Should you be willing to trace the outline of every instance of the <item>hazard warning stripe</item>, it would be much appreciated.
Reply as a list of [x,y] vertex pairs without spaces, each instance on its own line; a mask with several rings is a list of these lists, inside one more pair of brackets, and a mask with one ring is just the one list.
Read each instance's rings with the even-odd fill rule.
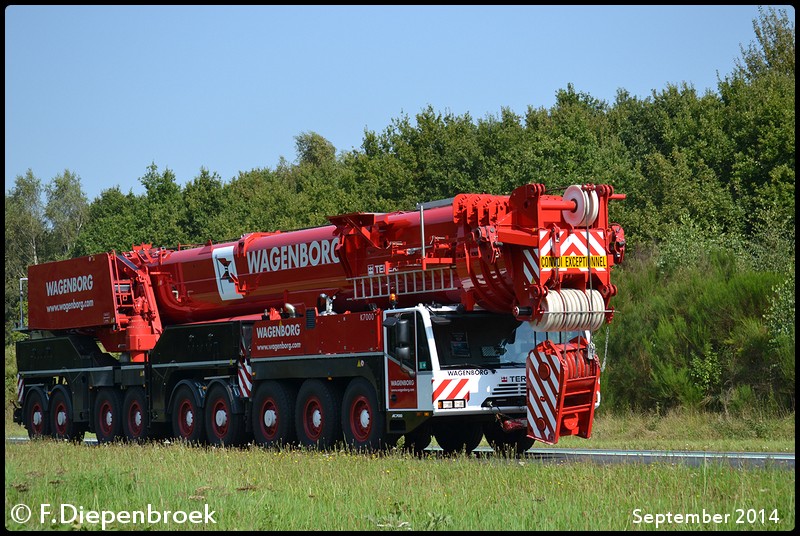
[[[459,379],[447,379],[438,381],[434,380],[434,388],[432,398],[433,402],[439,399],[464,399],[469,400],[468,378],[463,378]],[[449,387],[449,391],[445,392]]]
[[[544,378],[539,377],[534,367],[529,367],[528,379],[531,387],[531,391],[528,398],[529,424],[531,430],[535,433],[544,433],[550,431],[549,438],[555,437],[557,422],[557,412],[559,393],[558,379],[560,375],[561,365],[557,357],[538,352],[539,360],[549,365],[550,373],[548,377]],[[537,418],[542,419],[546,425],[545,430],[539,431],[538,427],[535,422]],[[532,414],[536,418],[531,418]]]
[[539,276],[539,266],[538,251],[537,247],[532,249],[523,249],[524,258],[523,263],[523,269],[526,279],[530,283],[534,283],[534,276],[538,282]]
[[604,247],[601,242],[603,238],[601,233],[602,232],[598,231],[594,233],[589,232],[589,239],[591,250],[593,254],[600,255],[606,255],[607,253]]
[[562,245],[562,255],[576,254],[585,255],[590,251],[594,255],[605,255],[605,249],[599,242],[600,239],[599,232],[590,232],[588,237],[584,234],[572,234],[567,237]]
[[24,391],[24,381],[21,375],[18,372],[17,377],[17,389],[16,387],[17,395],[17,399],[18,403],[22,403]]
[[252,367],[250,361],[246,353],[246,347],[243,340],[240,340],[240,359],[238,363],[238,382],[243,399],[251,397],[252,387]]
[[536,417],[542,418],[546,425],[542,433],[549,431],[554,434],[555,428],[556,417],[554,413],[553,395],[548,388],[540,383],[540,379],[534,375],[531,379],[531,392],[529,395],[529,406]]
[[[548,238],[550,232],[546,230],[540,230],[539,234],[540,246],[540,256],[545,256],[550,255],[553,248],[552,244],[552,240]],[[564,233],[563,231],[559,233],[559,242]]]
[[[558,233],[558,241],[560,245],[559,257],[582,256],[602,257],[607,255],[603,242],[603,230],[592,230],[588,233],[569,233],[562,231]],[[553,251],[553,240],[547,231],[540,230],[540,254],[535,265],[543,272],[548,272],[553,270],[552,262],[546,265],[541,260],[546,257],[550,257]],[[593,266],[592,271],[605,271],[606,267],[598,266]],[[575,267],[574,269],[584,272],[589,271],[588,267]]]
[[252,386],[252,370],[248,358],[243,361],[240,361],[238,368],[238,381],[241,393],[244,398],[248,398],[251,396]]

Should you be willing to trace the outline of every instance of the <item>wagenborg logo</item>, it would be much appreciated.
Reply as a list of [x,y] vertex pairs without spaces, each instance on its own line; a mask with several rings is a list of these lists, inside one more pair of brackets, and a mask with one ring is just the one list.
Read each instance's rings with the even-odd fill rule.
[[85,275],[61,279],[52,281],[48,281],[45,283],[47,296],[60,295],[67,293],[80,292],[93,289],[93,277],[90,273],[89,275]]
[[331,240],[316,240],[309,243],[301,243],[278,246],[266,249],[247,251],[247,260],[250,273],[269,272],[329,264],[338,263],[339,259],[335,250],[340,238],[336,237]]
[[212,255],[219,295],[222,300],[226,300],[241,299],[243,296],[238,292],[235,280],[238,276],[233,254],[234,245],[215,249],[212,253]]
[[299,324],[288,324],[286,325],[281,324],[277,325],[256,327],[257,337],[260,338],[289,337],[300,336],[301,328]]

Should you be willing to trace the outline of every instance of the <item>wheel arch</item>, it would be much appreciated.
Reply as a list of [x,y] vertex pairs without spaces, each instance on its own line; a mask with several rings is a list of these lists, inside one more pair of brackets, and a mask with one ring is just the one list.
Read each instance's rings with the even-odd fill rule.
[[200,381],[192,379],[185,379],[176,383],[170,391],[167,407],[167,415],[171,416],[175,399],[175,395],[182,386],[187,386],[194,397],[197,407],[203,408],[205,404],[206,388],[206,384]]
[[[207,383],[204,389],[200,388],[203,392],[204,399],[210,391],[216,386],[222,387],[227,393],[231,402],[232,407],[231,410],[233,414],[241,414],[245,413],[245,405],[242,400],[239,385],[221,378],[216,378]],[[198,402],[198,407],[203,407],[205,400],[202,403]]]
[[43,411],[48,412],[50,403],[50,395],[49,393],[53,391],[48,389],[44,384],[27,385],[26,383],[25,388],[26,391],[23,397],[22,406],[24,406],[32,392],[38,392],[41,396],[43,408]]
[[64,384],[59,384],[55,385],[50,389],[45,406],[44,410],[49,410],[50,400],[57,392],[63,392],[64,396],[74,405],[73,394],[72,389],[68,388],[68,386]]

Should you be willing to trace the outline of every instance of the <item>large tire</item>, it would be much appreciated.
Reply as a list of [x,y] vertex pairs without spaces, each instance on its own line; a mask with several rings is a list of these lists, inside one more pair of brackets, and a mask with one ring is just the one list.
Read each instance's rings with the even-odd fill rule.
[[328,382],[324,382],[318,379],[308,379],[302,385],[298,393],[295,414],[295,424],[299,443],[304,446],[315,446],[320,449],[328,449],[341,439],[342,435],[341,420],[341,396],[337,388]]
[[205,401],[205,424],[208,443],[213,446],[241,446],[245,441],[245,424],[243,415],[233,413],[233,401],[227,388],[221,384],[217,383],[210,389]]
[[267,447],[289,445],[296,441],[295,418],[296,390],[286,383],[271,380],[260,383],[256,389],[253,401],[253,433],[256,444]]
[[341,422],[345,443],[356,450],[366,450],[371,451],[391,447],[391,442],[387,440],[387,434],[385,428],[385,413],[379,410],[377,395],[374,388],[368,380],[359,377],[352,380],[345,391],[342,404]]
[[192,389],[188,386],[183,384],[174,392],[172,405],[171,416],[173,435],[177,439],[185,441],[189,443],[202,443],[205,439],[203,410],[199,406],[198,402]]
[[518,457],[533,446],[535,439],[527,437],[526,429],[521,429],[509,432],[505,432],[498,421],[484,424],[483,431],[486,439],[489,444],[498,454],[506,456],[514,456]]
[[29,438],[34,439],[46,436],[49,432],[49,423],[48,414],[45,410],[45,395],[39,389],[31,389],[25,397],[23,412],[23,422],[28,432]]
[[403,449],[417,456],[421,456],[426,448],[430,445],[432,438],[431,428],[429,424],[425,423],[404,435]]
[[94,419],[94,429],[98,443],[109,443],[121,438],[122,430],[122,423],[123,419],[121,397],[119,392],[112,388],[101,388],[98,392],[95,402],[93,415]]
[[144,389],[140,387],[133,387],[127,389],[124,399],[123,406],[123,432],[124,436],[127,441],[136,443],[141,442],[147,439],[149,434],[149,413],[147,409],[147,403]]
[[455,454],[463,451],[469,455],[479,445],[483,435],[482,427],[476,423],[457,421],[447,421],[443,423],[437,423],[434,429],[434,436],[445,455]]
[[83,430],[74,423],[73,403],[70,395],[65,388],[60,387],[55,389],[51,396],[49,416],[50,420],[49,427],[51,435],[56,439],[72,441],[81,441],[84,435]]

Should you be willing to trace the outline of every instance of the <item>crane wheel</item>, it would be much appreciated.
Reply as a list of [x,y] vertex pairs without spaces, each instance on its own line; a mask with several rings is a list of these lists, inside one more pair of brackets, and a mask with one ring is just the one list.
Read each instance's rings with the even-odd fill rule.
[[45,410],[45,396],[40,389],[31,389],[25,398],[23,413],[24,424],[28,432],[29,438],[34,439],[46,436],[49,432],[48,414]]
[[98,443],[106,443],[114,441],[121,437],[122,423],[121,398],[120,394],[117,390],[110,388],[103,388],[99,390],[96,398],[94,408],[94,431],[96,435]]
[[124,399],[123,406],[124,419],[123,422],[123,433],[127,441],[132,442],[142,442],[148,437],[149,417],[144,389],[140,387],[133,387],[127,389]]
[[57,387],[52,394],[50,404],[50,432],[55,439],[65,439],[71,441],[81,441],[84,435],[83,430],[78,427],[74,421],[73,404],[69,393],[64,387]]
[[191,443],[201,443],[205,441],[203,409],[199,406],[196,396],[190,387],[184,384],[177,389],[173,398],[171,416],[173,432],[175,438]]
[[256,444],[267,447],[287,445],[293,444],[296,440],[295,421],[296,390],[288,383],[269,380],[261,383],[257,386],[253,400],[253,433]]
[[377,450],[391,446],[387,440],[387,435],[385,429],[385,414],[379,410],[377,395],[373,386],[364,378],[359,377],[352,380],[346,389],[343,399],[341,420],[345,443],[356,450]]
[[244,443],[245,433],[245,425],[242,415],[233,413],[233,402],[228,389],[221,384],[217,383],[210,390],[206,398],[205,404],[206,432],[209,444],[215,446],[240,446]]
[[315,446],[320,449],[328,449],[341,439],[342,434],[341,421],[341,396],[335,385],[318,379],[308,379],[302,385],[298,393],[295,411],[295,425],[299,443],[305,446]]

